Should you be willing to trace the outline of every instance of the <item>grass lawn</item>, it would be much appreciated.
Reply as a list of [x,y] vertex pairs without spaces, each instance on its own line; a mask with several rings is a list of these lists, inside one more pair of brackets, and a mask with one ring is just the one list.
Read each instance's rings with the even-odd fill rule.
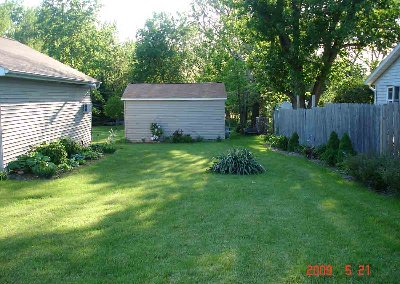
[[[265,149],[259,137],[236,138],[224,142],[205,142],[193,144],[119,144],[115,154],[56,180],[20,181],[0,182],[0,283],[98,283],[103,282],[116,283],[204,283],[209,282],[238,283],[400,283],[400,202],[397,198],[380,196],[323,168],[302,158],[285,156]],[[268,171],[264,175],[242,177],[207,174],[204,170],[209,166],[210,158],[234,145],[248,146]],[[308,264],[332,264],[334,276],[327,278],[306,277],[306,269]],[[371,277],[345,276],[343,267],[351,263],[355,275],[359,264],[371,264]],[[106,139],[108,127],[94,129],[93,138],[98,141]],[[122,129],[117,127],[117,135],[122,138]]]

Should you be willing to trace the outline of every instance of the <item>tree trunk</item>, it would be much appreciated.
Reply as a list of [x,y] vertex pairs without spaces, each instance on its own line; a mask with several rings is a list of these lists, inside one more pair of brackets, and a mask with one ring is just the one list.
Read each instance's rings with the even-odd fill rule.
[[256,119],[259,115],[260,111],[260,106],[259,102],[255,102],[252,106],[251,124],[251,126],[254,128],[256,125]]

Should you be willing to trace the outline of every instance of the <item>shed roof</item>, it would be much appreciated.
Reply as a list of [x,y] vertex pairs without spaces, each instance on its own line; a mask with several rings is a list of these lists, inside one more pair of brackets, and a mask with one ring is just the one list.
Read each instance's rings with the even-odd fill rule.
[[123,93],[122,100],[207,100],[226,99],[227,96],[224,83],[183,83],[179,84],[129,84]]
[[374,84],[385,71],[395,62],[400,58],[400,44],[398,44],[384,59],[379,65],[370,75],[365,82],[368,85],[374,85]]
[[35,50],[30,47],[19,42],[8,38],[0,37],[0,76],[16,77],[45,80],[53,80],[81,84],[95,84],[99,82],[97,80],[50,57]]

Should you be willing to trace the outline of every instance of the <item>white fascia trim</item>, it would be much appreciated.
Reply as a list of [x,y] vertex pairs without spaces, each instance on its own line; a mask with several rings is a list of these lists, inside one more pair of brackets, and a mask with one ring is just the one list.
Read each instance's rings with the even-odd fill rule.
[[205,101],[222,100],[226,100],[226,98],[123,98],[120,100],[125,101]]
[[61,77],[46,75],[28,72],[13,70],[7,70],[6,76],[9,77],[26,79],[44,81],[51,81],[63,83],[68,83],[72,84],[85,85],[89,86],[91,88],[97,88],[100,82],[96,81],[89,81],[81,80],[65,77]]
[[0,76],[5,76],[9,71],[7,69],[0,67]]
[[387,57],[383,59],[381,63],[378,66],[369,76],[365,81],[366,86],[367,85],[373,85],[386,70],[397,60],[400,55],[400,44],[398,44],[391,52]]

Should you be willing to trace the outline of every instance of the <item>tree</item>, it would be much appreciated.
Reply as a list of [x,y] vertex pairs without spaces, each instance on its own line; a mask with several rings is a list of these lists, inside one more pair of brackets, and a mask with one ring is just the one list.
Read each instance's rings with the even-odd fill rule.
[[123,102],[122,102],[120,97],[116,96],[111,96],[113,97],[110,97],[104,107],[104,111],[107,116],[113,119],[115,119],[117,125],[118,118],[119,119],[123,117],[124,109],[124,107]]
[[152,18],[147,20],[145,26],[138,31],[136,44],[135,57],[135,61],[132,73],[133,82],[160,83],[184,82],[188,79],[185,75],[186,71],[184,67],[186,58],[186,47],[188,43],[188,37],[189,27],[183,17],[177,18],[171,17],[164,13],[154,14]]
[[383,50],[398,41],[400,36],[400,27],[398,21],[400,6],[397,0],[328,0],[324,1],[306,0],[272,0],[258,1],[254,0],[238,1],[231,0],[231,6],[244,7],[251,16],[249,24],[258,32],[259,40],[267,42],[268,54],[268,62],[264,62],[268,74],[273,77],[270,84],[276,91],[286,94],[295,106],[296,97],[300,97],[300,107],[305,107],[306,99],[311,104],[311,96],[306,97],[307,92],[315,96],[317,103],[325,88],[326,81],[331,71],[332,66],[339,53],[349,48],[362,49],[371,45]]

